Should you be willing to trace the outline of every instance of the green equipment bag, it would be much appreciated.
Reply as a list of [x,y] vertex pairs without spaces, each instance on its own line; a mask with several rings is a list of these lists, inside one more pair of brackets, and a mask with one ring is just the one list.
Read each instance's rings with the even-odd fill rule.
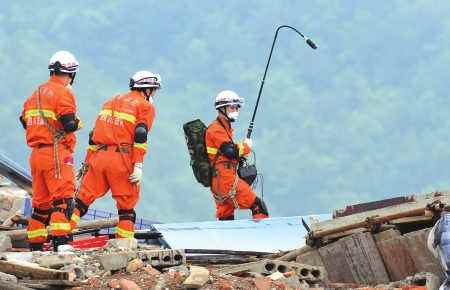
[[197,119],[184,124],[183,128],[185,135],[187,145],[190,156],[190,163],[195,177],[197,181],[206,187],[210,187],[212,178],[213,170],[208,157],[205,141],[205,135],[207,127],[205,125],[200,119]]

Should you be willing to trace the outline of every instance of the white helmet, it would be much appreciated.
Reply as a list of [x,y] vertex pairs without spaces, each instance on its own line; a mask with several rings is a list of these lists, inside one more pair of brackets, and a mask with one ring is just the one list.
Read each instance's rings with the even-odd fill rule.
[[48,69],[52,72],[58,72],[71,74],[77,72],[78,70],[79,64],[74,55],[67,51],[58,51],[50,58]]
[[161,87],[161,78],[159,74],[155,74],[149,71],[138,71],[130,78],[130,82],[129,85],[130,89],[137,88],[153,88],[160,89]]
[[233,91],[229,90],[226,90],[219,92],[215,99],[215,108],[217,109],[231,105],[236,105],[243,106],[244,104],[244,98],[240,97],[238,94]]

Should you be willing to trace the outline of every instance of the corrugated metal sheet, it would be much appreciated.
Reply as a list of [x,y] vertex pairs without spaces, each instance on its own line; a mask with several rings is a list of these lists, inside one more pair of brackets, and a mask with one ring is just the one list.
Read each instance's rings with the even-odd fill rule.
[[219,221],[180,223],[156,224],[152,225],[163,235],[165,241],[173,248],[206,249],[216,249],[237,250],[254,251],[273,252],[289,250],[301,247],[306,243],[304,238],[307,233],[301,222],[302,216],[308,224],[313,220],[318,221],[326,220],[331,218],[331,214],[325,214],[323,215],[316,215],[272,218],[260,220],[247,220]]

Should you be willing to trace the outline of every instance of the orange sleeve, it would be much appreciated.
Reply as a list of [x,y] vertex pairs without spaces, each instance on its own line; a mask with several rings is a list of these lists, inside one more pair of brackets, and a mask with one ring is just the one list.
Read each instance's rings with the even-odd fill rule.
[[223,128],[216,125],[216,124],[212,124],[207,130],[205,136],[205,141],[207,149],[208,155],[210,157],[211,161],[216,155],[219,150],[221,144],[225,142],[230,142],[229,136],[228,136],[226,132]]
[[240,157],[248,155],[251,151],[251,149],[247,144],[243,142],[240,142],[236,144],[238,147],[239,151],[239,155]]
[[[145,102],[140,105],[137,110],[137,114],[136,125],[141,124],[145,124],[147,127],[147,134],[149,133],[152,127],[155,116],[155,108],[149,103]],[[135,163],[142,163],[148,148],[148,143],[134,143],[133,147],[132,162]]]
[[68,89],[66,88],[62,88],[56,93],[60,94],[57,98],[56,113],[58,117],[63,115],[72,113],[75,114],[76,112],[76,104],[75,97],[72,92]]

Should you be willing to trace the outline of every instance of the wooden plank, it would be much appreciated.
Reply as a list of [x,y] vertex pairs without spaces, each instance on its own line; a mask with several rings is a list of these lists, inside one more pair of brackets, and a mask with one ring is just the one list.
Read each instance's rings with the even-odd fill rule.
[[19,261],[6,261],[0,260],[0,271],[9,274],[13,275],[19,278],[39,279],[48,280],[64,280],[73,281],[76,277],[75,273],[64,271],[49,269],[31,263]]
[[206,254],[202,255],[188,255],[186,258],[186,262],[191,264],[200,265],[225,264],[241,264],[258,261],[258,259],[254,257],[243,256],[231,255],[225,255]]
[[343,242],[339,241],[332,243],[318,249],[318,251],[321,257],[328,276],[329,282],[344,283],[356,283],[351,273],[350,267],[346,260],[345,249]]
[[219,254],[226,255],[247,256],[255,256],[259,257],[260,256],[264,256],[274,254],[272,253],[267,252],[247,251],[230,250],[212,249],[184,249],[185,254]]
[[284,261],[294,261],[298,255],[314,250],[312,247],[306,245],[300,248],[290,251],[278,258],[277,259],[277,260]]
[[26,286],[19,283],[14,283],[6,281],[0,281],[0,285],[2,290],[35,290],[32,288],[30,288]]
[[431,221],[433,218],[433,216],[429,216],[423,216],[405,217],[397,219],[391,220],[390,223],[395,224],[416,223],[414,222],[424,222]]
[[373,223],[381,223],[400,218],[415,216],[424,216],[428,204],[439,201],[447,207],[450,203],[450,192],[439,192],[425,195],[420,195],[416,196],[416,201],[365,212],[321,222],[311,224],[310,226],[312,231],[311,234],[312,238],[318,238],[337,233],[357,228],[369,227]]
[[376,243],[393,238],[400,236],[401,236],[401,234],[399,230],[395,229],[390,229],[373,235],[374,238]]
[[399,236],[379,241],[376,243],[379,251],[382,257],[387,271],[390,277],[391,281],[398,281],[403,279],[416,273],[417,269],[408,249],[408,245],[405,237],[399,235]]
[[320,254],[328,275],[329,280],[332,282],[355,283],[369,285],[374,285],[389,282],[389,277],[386,270],[371,233],[359,233],[348,237],[343,238],[336,242],[328,245],[319,249]]
[[298,263],[305,264],[313,266],[325,267],[322,259],[320,255],[318,250],[312,250],[307,252],[306,252],[297,256],[296,258],[296,262]]
[[407,243],[411,258],[412,258],[416,266],[418,272],[428,272],[432,273],[436,275],[442,279],[444,278],[444,273],[441,267],[440,263],[431,253],[428,249],[427,244],[427,240],[430,229],[429,228],[405,234],[404,236]]

